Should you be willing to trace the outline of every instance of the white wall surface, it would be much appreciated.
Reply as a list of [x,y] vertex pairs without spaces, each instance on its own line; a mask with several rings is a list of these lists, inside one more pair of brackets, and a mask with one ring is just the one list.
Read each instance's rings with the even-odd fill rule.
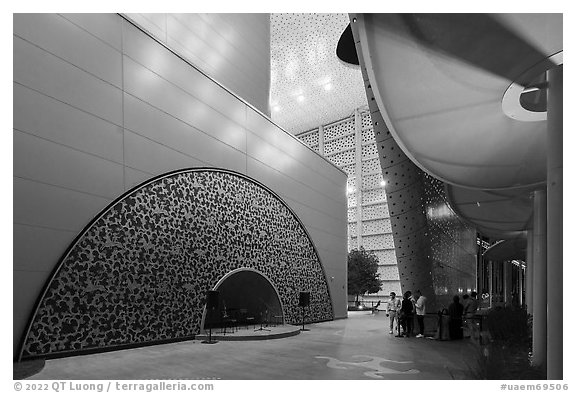
[[270,21],[269,14],[150,14],[127,13],[125,15],[162,42],[220,83],[269,116],[270,62]]
[[[118,196],[145,180],[168,171],[190,167],[220,167],[240,172],[261,182],[279,194],[295,212],[309,231],[325,269],[337,318],[346,317],[346,175],[259,113],[179,58],[117,14],[14,14],[14,146],[14,261],[14,310],[13,317],[15,354],[36,300],[55,266],[68,246],[90,220]],[[241,28],[251,20],[227,30],[232,37],[236,28],[239,35],[249,40],[254,31]]]

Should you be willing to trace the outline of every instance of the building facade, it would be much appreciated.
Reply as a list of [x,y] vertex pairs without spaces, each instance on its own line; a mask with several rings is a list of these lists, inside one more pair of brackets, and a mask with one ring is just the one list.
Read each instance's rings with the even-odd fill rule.
[[[269,44],[269,15],[204,16],[157,16],[105,14],[15,14],[14,19],[14,288],[13,305],[14,357],[53,356],[190,338],[202,329],[200,316],[206,291],[216,288],[220,279],[242,268],[257,271],[277,289],[286,323],[295,322],[289,312],[300,291],[312,290],[311,303],[317,303],[323,311],[310,311],[310,322],[346,317],[346,174],[274,124],[267,116]],[[313,281],[292,274],[294,281],[279,281],[271,266],[313,274],[319,281],[311,288]],[[247,238],[232,242],[223,238],[227,230]],[[297,232],[299,251],[286,243]],[[188,316],[175,311],[184,304],[193,311]],[[160,321],[150,317],[164,311],[167,319]],[[275,233],[289,230],[289,238],[279,239]],[[220,18],[216,33],[214,17]]]

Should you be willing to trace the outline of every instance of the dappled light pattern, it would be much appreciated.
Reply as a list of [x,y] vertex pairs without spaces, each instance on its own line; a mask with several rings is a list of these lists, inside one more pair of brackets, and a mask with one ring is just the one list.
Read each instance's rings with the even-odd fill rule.
[[382,365],[382,363],[390,363],[396,365],[401,365],[412,364],[412,361],[396,361],[375,356],[361,355],[354,355],[353,358],[366,358],[366,360],[360,360],[353,362],[342,361],[328,356],[316,356],[316,358],[323,359],[328,359],[326,366],[330,368],[346,370],[357,369],[368,369],[368,371],[363,371],[363,375],[373,378],[380,379],[384,378],[381,374],[416,374],[420,372],[419,370],[410,368],[410,369],[404,371],[388,367]]

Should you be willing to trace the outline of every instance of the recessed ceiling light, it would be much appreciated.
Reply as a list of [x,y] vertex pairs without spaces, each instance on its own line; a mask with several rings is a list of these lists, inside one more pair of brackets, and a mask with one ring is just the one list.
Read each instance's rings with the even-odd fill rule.
[[328,91],[332,90],[333,86],[331,83],[328,83],[324,85],[324,89],[327,91]]
[[297,97],[297,101],[299,102],[303,102],[305,99],[306,98],[302,95],[300,95]]
[[386,181],[384,180],[383,179],[380,183],[380,184],[383,188],[386,184]]

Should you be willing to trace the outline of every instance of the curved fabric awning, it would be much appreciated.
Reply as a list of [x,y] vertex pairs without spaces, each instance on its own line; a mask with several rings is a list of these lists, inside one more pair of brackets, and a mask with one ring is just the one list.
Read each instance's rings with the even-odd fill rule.
[[533,205],[533,200],[529,191],[525,189],[482,191],[447,185],[446,192],[450,205],[455,212],[476,227],[478,231],[485,235],[498,238],[505,238],[516,237],[532,227]]
[[490,260],[495,261],[526,260],[527,241],[525,236],[520,236],[513,239],[504,240],[495,244],[486,250],[483,255],[484,258]]
[[519,103],[521,93],[529,86],[542,87],[542,73],[561,62],[562,42],[562,14],[504,14],[498,15],[466,14],[365,14],[356,16],[363,57],[374,96],[390,130],[400,147],[422,169],[449,184],[474,189],[506,189],[541,186],[546,182],[546,113],[525,110]]

